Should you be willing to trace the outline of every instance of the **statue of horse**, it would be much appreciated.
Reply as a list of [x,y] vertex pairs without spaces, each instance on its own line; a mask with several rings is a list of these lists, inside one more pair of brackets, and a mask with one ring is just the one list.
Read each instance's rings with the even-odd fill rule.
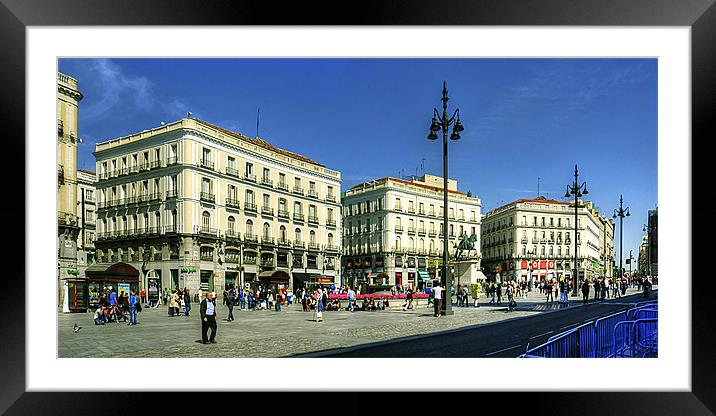
[[477,238],[475,234],[468,236],[467,233],[463,233],[457,246],[456,252],[455,256],[456,260],[459,260],[461,255],[465,252],[469,255],[470,251],[476,250],[475,245]]

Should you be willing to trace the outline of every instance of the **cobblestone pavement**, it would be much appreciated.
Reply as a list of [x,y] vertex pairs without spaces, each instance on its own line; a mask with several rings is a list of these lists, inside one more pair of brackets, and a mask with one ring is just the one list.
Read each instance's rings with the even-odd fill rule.
[[[326,349],[341,348],[372,342],[449,330],[469,326],[484,324],[542,313],[560,308],[557,303],[550,304],[544,303],[544,297],[533,291],[524,299],[519,297],[517,310],[507,313],[505,301],[502,305],[489,305],[483,296],[480,307],[454,308],[454,315],[437,318],[432,316],[432,310],[423,306],[412,312],[399,309],[365,312],[332,311],[324,313],[324,322],[314,322],[313,312],[302,312],[300,305],[284,306],[279,313],[272,310],[241,311],[234,307],[235,321],[226,322],[227,309],[222,303],[217,305],[218,327],[217,344],[201,345],[201,328],[198,303],[194,303],[190,316],[168,317],[165,305],[158,309],[144,308],[138,319],[139,325],[129,326],[125,323],[111,323],[101,326],[94,326],[92,313],[58,314],[58,358],[77,357],[164,357],[283,357]],[[82,327],[76,334],[72,329],[75,323]],[[569,307],[578,307],[582,302],[574,300]],[[635,289],[630,289],[627,294],[637,293]]]

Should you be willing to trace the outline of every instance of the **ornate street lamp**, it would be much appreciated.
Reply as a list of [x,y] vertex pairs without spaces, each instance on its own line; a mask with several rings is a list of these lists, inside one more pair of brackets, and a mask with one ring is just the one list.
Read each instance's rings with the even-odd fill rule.
[[[575,165],[574,177],[574,181],[571,185],[567,185],[567,190],[564,197],[569,199],[570,195],[574,195],[575,216],[574,223],[575,228],[574,243],[574,273],[573,277],[574,281],[574,285],[572,293],[573,297],[577,295],[579,285],[578,262],[578,237],[578,199],[584,195],[588,194],[586,182],[579,184],[579,174],[577,165]],[[586,271],[585,276],[586,278]]]
[[623,198],[620,194],[620,206],[618,210],[614,208],[613,218],[620,217],[620,258],[619,275],[620,279],[623,278],[623,269],[622,260],[623,252],[622,254],[623,234],[623,221],[624,217],[630,216],[629,207],[624,210],[623,203]]
[[443,141],[443,174],[444,178],[443,201],[443,213],[444,235],[443,248],[442,285],[444,289],[443,303],[441,314],[448,315],[453,314],[451,302],[451,279],[448,278],[449,264],[448,203],[448,132],[450,125],[454,125],[450,139],[455,141],[460,139],[460,134],[464,129],[460,119],[459,109],[455,110],[452,116],[448,117],[447,107],[448,99],[448,91],[446,85],[446,81],[444,81],[441,100],[443,109],[442,114],[435,108],[431,124],[429,128],[430,132],[427,138],[432,141],[437,139],[437,132],[442,131]]

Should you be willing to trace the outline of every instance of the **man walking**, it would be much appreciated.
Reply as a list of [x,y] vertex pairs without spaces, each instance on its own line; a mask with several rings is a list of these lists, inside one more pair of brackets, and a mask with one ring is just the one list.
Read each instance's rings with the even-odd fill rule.
[[128,325],[136,325],[137,323],[137,304],[142,301],[140,301],[137,297],[135,292],[134,291],[130,291],[131,294],[129,298],[129,302],[130,306],[129,310],[130,318]]
[[354,311],[356,304],[356,294],[353,288],[349,288],[348,293],[348,298],[349,302],[348,306],[348,310],[352,312]]
[[[202,300],[200,307],[200,312],[202,323],[202,344],[216,343],[215,339],[217,330],[215,307],[212,292],[207,292],[206,299]],[[207,333],[209,328],[211,328],[211,337],[207,339]]]
[[228,315],[226,320],[230,322],[234,320],[233,311],[233,309],[235,301],[235,297],[233,291],[233,289],[232,289],[225,292],[226,294],[225,299],[225,303],[228,309]]
[[432,291],[434,295],[434,315],[435,317],[439,317],[441,316],[441,312],[442,294],[443,289],[440,285],[440,284],[439,280],[436,285],[432,289]]
[[469,296],[468,290],[466,284],[462,289],[462,305],[463,307],[467,307],[468,306]]
[[188,287],[187,289],[186,287],[184,290],[184,312],[185,316],[189,316],[190,315],[191,305],[191,298]]

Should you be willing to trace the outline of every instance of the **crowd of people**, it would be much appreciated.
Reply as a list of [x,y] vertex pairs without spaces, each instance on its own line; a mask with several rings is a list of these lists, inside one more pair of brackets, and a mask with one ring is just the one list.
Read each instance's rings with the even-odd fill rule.
[[102,325],[112,322],[125,322],[129,321],[127,325],[137,325],[137,315],[142,311],[141,301],[138,295],[131,289],[129,294],[121,290],[119,295],[113,290],[108,297],[106,293],[102,293],[99,298],[98,305],[94,315],[94,321],[95,325]]

